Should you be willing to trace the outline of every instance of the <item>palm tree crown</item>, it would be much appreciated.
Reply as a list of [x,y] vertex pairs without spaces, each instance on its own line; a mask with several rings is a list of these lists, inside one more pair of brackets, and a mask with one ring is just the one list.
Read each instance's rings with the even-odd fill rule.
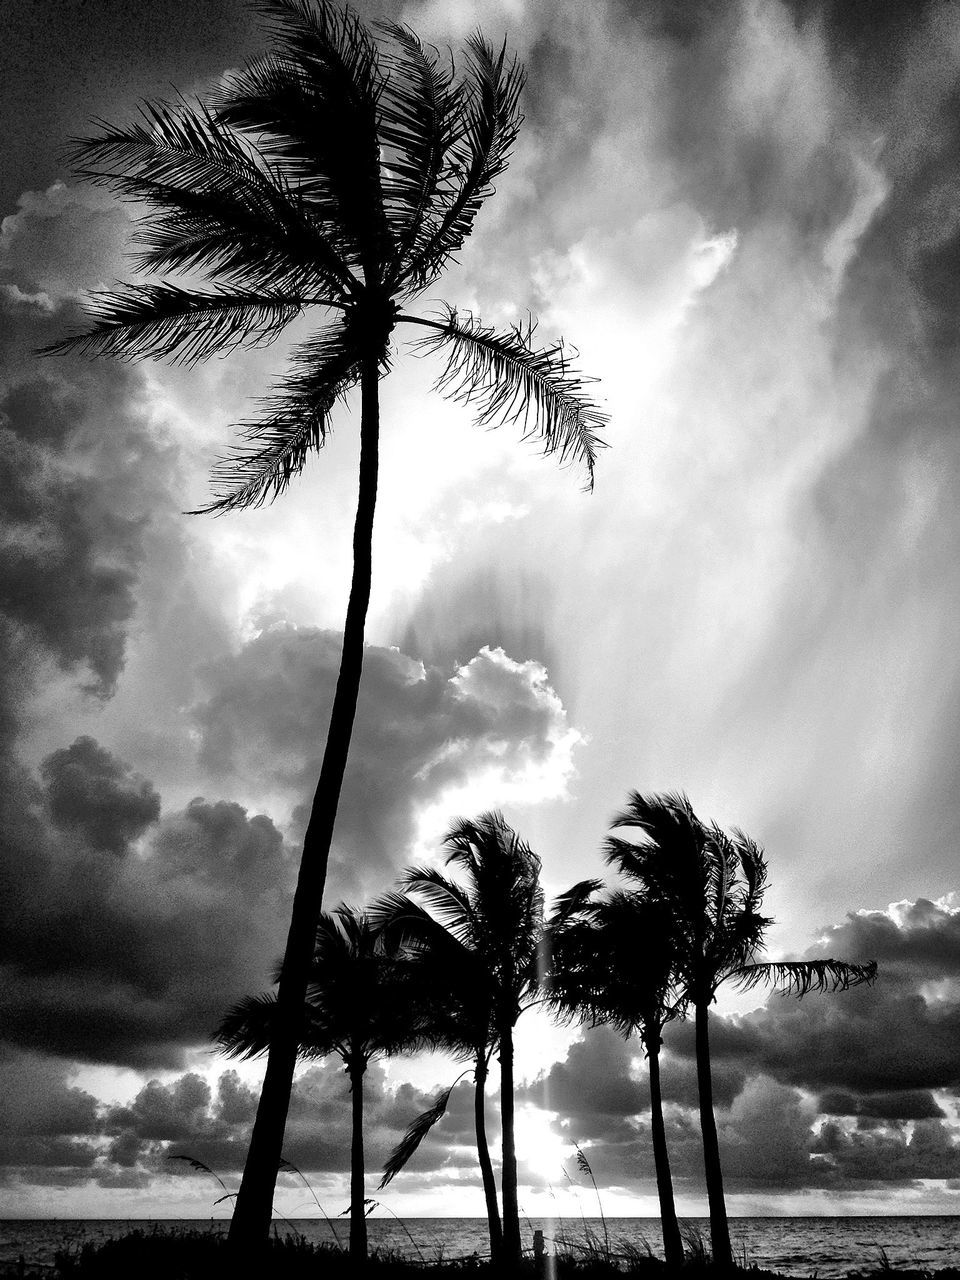
[[[320,914],[310,974],[299,1055],[305,1059],[322,1059],[336,1052],[346,1063],[365,1067],[373,1058],[415,1050],[422,1041],[411,986],[401,958],[383,947],[378,928],[367,913],[342,904],[333,911]],[[222,1020],[217,1037],[218,1046],[230,1056],[255,1057],[268,1049],[276,997],[273,993],[241,999]]]
[[722,982],[739,973],[756,957],[772,919],[759,914],[768,875],[761,847],[737,828],[730,835],[715,824],[700,821],[685,794],[669,794],[647,797],[633,791],[627,807],[613,818],[611,827],[637,829],[645,839],[640,843],[612,835],[605,840],[605,858],[648,899],[668,905],[674,916],[675,969],[685,977],[689,998],[711,1001]]
[[588,904],[575,926],[562,932],[554,943],[547,989],[551,1004],[562,1017],[578,1016],[594,1025],[609,1024],[626,1037],[637,1034],[646,1046],[649,1038],[658,1037],[665,1023],[683,1016],[686,1004],[676,968],[674,916],[662,904],[635,892],[620,890]]
[[242,441],[216,468],[214,498],[203,510],[218,512],[258,505],[280,493],[326,439],[333,407],[361,378],[364,360],[373,352],[382,372],[388,367],[390,331],[404,321],[428,330],[417,345],[448,355],[439,389],[471,402],[479,421],[490,426],[522,415],[546,450],[585,464],[590,485],[605,415],[589,402],[561,344],[533,349],[533,324],[497,331],[447,306],[439,317],[409,316],[400,309],[432,285],[469,235],[480,207],[504,170],[520,124],[521,67],[477,33],[468,38],[464,76],[405,27],[386,22],[372,36],[355,16],[323,0],[261,0],[274,38],[274,50],[229,76],[204,102],[145,106],[140,121],[74,143],[72,156],[86,179],[149,207],[138,229],[137,269],[151,273],[181,273],[215,282],[212,288],[143,282],[98,294],[91,308],[93,326],[49,349],[132,359],[161,356],[188,364],[241,347],[268,344],[308,308],[320,307],[332,318],[295,348],[287,373],[264,400],[260,416],[241,425]]

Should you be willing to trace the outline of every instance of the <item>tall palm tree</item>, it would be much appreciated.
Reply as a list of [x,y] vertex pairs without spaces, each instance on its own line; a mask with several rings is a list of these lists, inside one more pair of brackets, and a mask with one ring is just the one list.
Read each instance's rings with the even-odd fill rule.
[[851,964],[831,959],[774,963],[757,961],[771,919],[760,914],[768,876],[762,848],[741,830],[728,833],[698,818],[685,794],[645,795],[632,791],[626,807],[612,819],[612,828],[633,828],[641,837],[640,843],[612,835],[605,842],[605,857],[646,897],[670,910],[675,918],[676,959],[683,995],[694,1006],[699,1110],[714,1262],[733,1265],[725,1203],[713,1097],[709,1041],[709,1009],[721,984],[731,979],[749,988],[765,981],[781,991],[802,995],[810,991],[842,990],[875,980],[877,964]]
[[320,774],[306,831],[278,996],[277,1024],[231,1231],[232,1241],[266,1240],[303,1011],[307,976],[359,691],[368,600],[379,447],[379,379],[389,370],[392,331],[401,324],[417,326],[421,350],[446,352],[447,362],[437,384],[444,393],[471,403],[481,424],[495,425],[521,417],[526,435],[537,435],[545,451],[583,464],[590,487],[604,415],[590,402],[562,344],[533,348],[533,324],[498,331],[448,305],[439,316],[414,315],[403,309],[432,285],[469,236],[478,211],[504,169],[519,127],[523,69],[477,33],[468,39],[464,76],[403,26],[384,24],[372,35],[355,16],[325,0],[258,0],[274,40],[272,51],[229,77],[202,102],[145,105],[141,121],[78,140],[72,151],[83,177],[148,208],[139,225],[139,270],[190,274],[187,283],[136,283],[97,295],[91,308],[93,326],[48,350],[133,359],[162,356],[188,364],[239,348],[270,344],[297,316],[318,307],[326,323],[294,349],[287,374],[263,401],[261,416],[242,424],[241,443],[217,466],[214,498],[203,511],[221,513],[254,507],[281,494],[327,437],[334,405],[360,383],[359,493],[353,539],[353,573],[344,625],[341,661]]
[[681,1265],[685,1256],[677,1218],[665,1131],[660,1080],[660,1054],[664,1025],[685,1013],[685,999],[677,984],[674,916],[663,904],[635,893],[618,891],[590,904],[572,925],[556,934],[550,955],[546,985],[550,1003],[562,1018],[575,1016],[593,1025],[610,1024],[626,1038],[637,1034],[648,1060],[651,1107],[651,1128],[665,1258],[668,1264]]
[[[420,945],[447,996],[449,1013],[467,1012],[466,1028],[487,1026],[488,1044],[476,1050],[476,1062],[488,1061],[491,1050],[498,1052],[501,1082],[501,1140],[502,1262],[511,1266],[521,1258],[514,1115],[514,1028],[523,1011],[538,1001],[539,974],[545,937],[571,919],[598,885],[594,880],[582,882],[564,895],[550,919],[545,918],[543,893],[540,883],[541,860],[496,811],[457,821],[445,837],[446,864],[460,874],[457,880],[432,867],[413,867],[401,879],[402,893],[386,901],[386,913],[409,945]],[[476,1096],[478,1139],[489,1219],[493,1225],[489,1194],[493,1169],[484,1170],[480,1128],[482,1117],[482,1080],[478,1074]],[[464,1000],[463,977],[476,983],[476,996]],[[446,958],[459,949],[463,960],[447,968]],[[421,1135],[433,1109],[420,1118]]]
[[[379,931],[366,914],[341,904],[333,913],[322,913],[317,929],[299,1048],[299,1057],[310,1060],[322,1059],[334,1053],[340,1056],[350,1081],[352,1112],[350,1223],[350,1257],[365,1260],[367,1249],[363,1123],[364,1077],[369,1063],[378,1057],[415,1050],[422,1045],[411,985],[404,973],[402,958],[386,953],[380,944]],[[268,1051],[278,1022],[278,998],[271,993],[243,999],[223,1019],[217,1037],[220,1047],[231,1056],[251,1058]]]

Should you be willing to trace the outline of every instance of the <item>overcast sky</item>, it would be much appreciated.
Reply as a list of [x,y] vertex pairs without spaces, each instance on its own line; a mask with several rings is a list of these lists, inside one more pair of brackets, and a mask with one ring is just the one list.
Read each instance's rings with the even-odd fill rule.
[[[413,859],[434,859],[448,820],[499,805],[541,855],[550,891],[602,870],[599,843],[628,790],[686,789],[700,815],[748,830],[768,851],[772,956],[828,955],[881,962],[878,986],[844,996],[727,1004],[715,1030],[721,1139],[733,1212],[957,1211],[960,1198],[960,778],[958,319],[960,315],[960,9],[952,3],[612,0],[363,0],[361,15],[407,20],[425,39],[455,47],[476,25],[519,51],[528,69],[524,124],[511,164],[439,295],[497,325],[538,315],[543,338],[572,341],[611,420],[594,493],[507,428],[486,433],[430,389],[438,369],[402,349],[383,388],[383,458],[367,663],[326,901],[362,904]],[[284,355],[283,345],[195,369],[37,359],[31,352],[71,328],[84,293],[128,275],[129,211],[73,179],[60,160],[65,141],[97,118],[128,118],[139,98],[200,90],[262,46],[253,16],[228,0],[39,0],[18,12],[0,67],[5,142],[0,237],[0,596],[0,1158],[4,1213],[109,1216],[207,1215],[219,1189],[164,1159],[188,1152],[232,1179],[241,1167],[258,1077],[211,1056],[208,1037],[227,1005],[266,985],[281,943],[291,880],[337,668],[355,496],[357,411],[340,413],[331,443],[275,507],[213,520],[180,514],[204,501],[210,464]],[[656,1212],[645,1074],[637,1048],[608,1033],[551,1033],[521,1027],[521,1200],[528,1213],[556,1211],[575,1140],[589,1155],[608,1212]],[[347,1204],[345,1079],[335,1063],[311,1067],[298,1082],[286,1148],[333,1213]],[[382,1200],[398,1213],[481,1213],[467,1093]],[[703,1212],[691,1028],[669,1034],[663,1072],[681,1213]],[[371,1068],[369,1157],[373,1168],[453,1068],[440,1058]],[[280,1208],[305,1213],[302,1189],[283,1187]]]

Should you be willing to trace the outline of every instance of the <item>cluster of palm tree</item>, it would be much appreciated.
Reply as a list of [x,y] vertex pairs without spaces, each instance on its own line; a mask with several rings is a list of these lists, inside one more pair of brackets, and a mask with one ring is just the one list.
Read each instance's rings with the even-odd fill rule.
[[[759,913],[766,885],[766,863],[760,847],[739,829],[730,833],[697,817],[685,795],[631,795],[605,844],[605,857],[622,882],[606,888],[600,879],[581,880],[546,909],[538,857],[497,811],[455,823],[444,843],[448,871],[422,865],[405,871],[397,890],[381,895],[362,913],[343,907],[320,919],[299,1050],[308,1059],[339,1053],[349,1076],[353,1101],[350,1248],[358,1259],[366,1252],[362,1111],[364,1071],[372,1056],[439,1048],[468,1063],[473,1072],[476,1141],[493,1260],[510,1264],[521,1258],[514,1119],[514,1028],[525,1008],[545,1003],[558,1017],[614,1026],[626,1036],[638,1035],[649,1065],[652,1139],[666,1260],[680,1264],[684,1254],[673,1194],[660,1089],[660,1053],[665,1025],[693,1010],[703,1151],[714,1259],[731,1262],[711,1080],[707,1013],[721,984],[731,980],[748,989],[763,982],[786,994],[845,989],[874,980],[877,966],[833,960],[763,962],[758,959],[771,920]],[[267,1051],[278,1018],[276,997],[264,996],[243,1000],[224,1020],[218,1041],[227,1052],[249,1056]],[[411,1125],[385,1165],[381,1188],[404,1167],[447,1106],[456,1080]],[[494,1053],[500,1065],[501,1162],[499,1198],[485,1127],[485,1085]]]

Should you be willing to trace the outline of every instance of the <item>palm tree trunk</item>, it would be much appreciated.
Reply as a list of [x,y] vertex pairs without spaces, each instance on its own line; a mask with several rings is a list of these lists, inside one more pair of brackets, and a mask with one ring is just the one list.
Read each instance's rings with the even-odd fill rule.
[[480,1050],[476,1057],[474,1107],[475,1128],[479,1162],[487,1214],[492,1262],[497,1265],[501,1259],[503,1248],[503,1233],[498,1204],[496,1186],[485,1128],[485,1083],[488,1071],[485,1051]]
[[651,1126],[665,1260],[670,1266],[679,1266],[683,1263],[684,1251],[676,1213],[665,1131],[662,1104],[659,1057],[660,1047],[659,1035],[655,1034],[649,1038],[648,1049],[649,1079],[651,1100]]
[[519,1265],[522,1255],[519,1215],[514,1116],[514,1052],[512,1026],[508,1024],[502,1028],[500,1035],[502,1154],[501,1180],[503,1209],[503,1259],[506,1266]]
[[366,1064],[362,1061],[356,1065],[351,1064],[349,1069],[351,1085],[352,1107],[351,1178],[349,1257],[354,1264],[367,1261],[367,1235],[365,1205],[365,1179],[363,1125],[363,1080]]
[[700,1120],[710,1223],[713,1262],[722,1266],[732,1266],[732,1253],[725,1205],[719,1147],[713,1101],[708,1028],[708,999],[701,999],[695,1002],[695,1037]]
[[268,1241],[275,1188],[303,1016],[308,978],[334,826],[358,699],[363,658],[364,627],[370,593],[372,564],[372,537],[377,488],[379,440],[379,367],[375,353],[364,359],[361,382],[362,402],[358,505],[353,536],[353,574],[344,627],[341,661],[319,780],[307,826],[278,991],[276,1031],[271,1042],[255,1123],[229,1233],[230,1242],[243,1246]]

